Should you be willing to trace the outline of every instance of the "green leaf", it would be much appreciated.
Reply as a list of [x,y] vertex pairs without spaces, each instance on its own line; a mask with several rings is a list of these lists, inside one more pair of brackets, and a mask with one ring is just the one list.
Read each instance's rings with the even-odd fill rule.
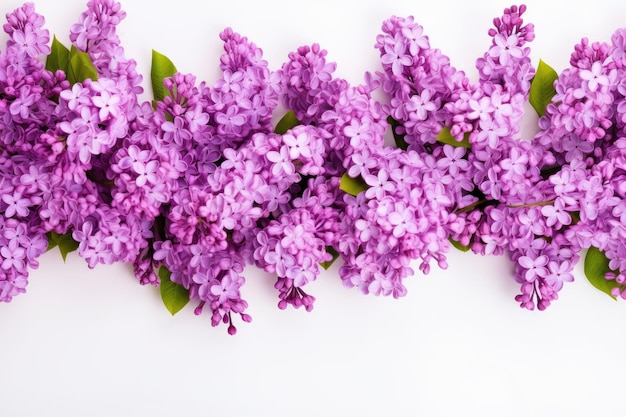
[[590,247],[585,258],[584,271],[586,276],[590,283],[599,290],[605,293],[616,300],[616,297],[612,295],[611,291],[612,289],[620,286],[615,280],[607,280],[605,277],[606,273],[611,272],[608,259],[604,253],[595,247]]
[[63,235],[60,235],[53,231],[49,233],[49,239],[48,250],[58,246],[60,252],[63,260],[65,262],[68,254],[77,250],[80,244],[72,238],[72,234],[73,233],[69,232]]
[[98,73],[89,56],[86,52],[79,51],[76,47],[72,46],[69,55],[69,63],[67,73],[67,79],[72,85],[78,82],[83,82],[87,79],[91,79],[93,81],[97,81],[98,77]]
[[401,134],[397,133],[397,128],[403,125],[392,117],[392,116],[388,116],[387,121],[390,125],[392,130],[393,137],[397,147],[403,150],[408,150],[408,145],[404,139],[405,134]]
[[189,301],[189,291],[181,285],[171,281],[171,272],[166,267],[161,266],[158,271],[158,275],[161,281],[160,286],[160,293],[164,304],[168,311],[173,315],[180,311]]
[[163,80],[166,78],[172,77],[177,71],[176,67],[168,57],[152,49],[151,78],[154,100],[158,102],[163,100],[166,96],[170,95],[170,92],[164,87]]
[[470,246],[468,244],[467,246],[462,244],[458,241],[455,240],[451,238],[449,238],[449,242],[453,245],[452,246],[459,250],[463,252],[467,252],[470,250]]
[[326,252],[332,255],[332,259],[328,261],[321,262],[320,265],[326,270],[338,259],[339,255],[339,253],[331,246],[327,246],[326,248]]
[[58,70],[61,70],[66,73],[69,65],[69,60],[70,50],[60,42],[58,40],[55,35],[52,42],[50,54],[47,56],[46,60],[45,69],[54,73]]
[[453,146],[458,147],[471,148],[471,145],[469,141],[469,134],[465,134],[463,141],[458,141],[451,133],[451,129],[446,126],[441,131],[437,136],[436,139],[439,142]]
[[45,234],[48,240],[48,244],[47,251],[49,251],[53,249],[58,246],[58,243],[53,239],[52,234],[54,232],[49,232]]
[[281,119],[277,124],[275,128],[275,133],[281,135],[285,134],[287,131],[302,123],[297,119],[294,110],[289,110]]
[[549,104],[556,93],[554,86],[554,82],[557,80],[558,76],[555,70],[540,59],[534,78],[531,83],[529,95],[529,101],[537,113],[540,117],[545,114],[547,105]]
[[346,172],[342,177],[340,181],[340,189],[345,192],[351,195],[356,196],[361,192],[368,189],[369,187],[361,177],[354,178],[350,177]]

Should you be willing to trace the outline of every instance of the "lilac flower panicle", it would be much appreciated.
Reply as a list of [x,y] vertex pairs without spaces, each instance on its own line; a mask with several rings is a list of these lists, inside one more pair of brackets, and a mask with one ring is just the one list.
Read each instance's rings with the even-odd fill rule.
[[43,27],[45,22],[45,18],[35,12],[33,3],[27,2],[21,7],[6,15],[7,23],[3,25],[3,29],[10,37],[7,43],[7,48],[14,46],[18,47],[20,51],[31,57],[35,57],[50,53],[50,49],[48,45],[50,38],[49,31]]
[[[156,104],[140,101],[142,77],[134,60],[126,58],[117,29],[126,14],[115,0],[91,0],[69,32],[73,47],[88,54],[99,76],[70,84],[63,71],[47,72],[40,58],[50,52],[50,35],[30,2],[8,14],[3,29],[10,36],[0,55],[0,299],[6,302],[26,290],[29,268],[38,267],[37,258],[48,248],[48,237],[72,238],[89,267],[118,262],[130,263],[140,284],[158,286],[158,269],[167,268],[172,282],[187,289],[196,314],[207,313],[213,326],[224,324],[229,334],[237,333],[236,321],[251,322],[243,292],[245,266],[253,264],[274,276],[278,307],[313,309],[316,298],[310,294],[323,266],[340,257],[339,275],[343,285],[366,294],[401,297],[408,293],[404,281],[418,269],[428,274],[433,264],[446,269],[447,254],[453,243],[483,255],[507,254],[514,265],[513,277],[521,288],[515,299],[523,308],[546,310],[573,276],[581,251],[593,247],[606,254],[613,296],[626,297],[626,83],[626,30],[620,29],[606,42],[591,42],[585,38],[572,50],[570,65],[554,81],[555,94],[539,121],[540,132],[533,138],[522,138],[520,127],[535,71],[528,46],[535,36],[533,24],[524,22],[525,6],[511,6],[493,21],[486,52],[477,59],[478,81],[472,82],[441,50],[432,47],[424,29],[413,17],[392,17],[384,21],[374,44],[380,55],[380,70],[366,73],[363,82],[355,86],[334,75],[336,64],[327,61],[327,51],[317,44],[298,47],[276,71],[271,69],[258,45],[228,27],[219,35],[225,49],[220,58],[221,77],[210,84],[182,72],[162,80],[168,94]],[[294,113],[299,124],[276,134],[272,121],[280,104]],[[388,145],[390,132],[397,146]]]
[[38,267],[37,258],[48,248],[46,233],[50,230],[40,215],[41,206],[47,200],[54,182],[54,152],[48,153],[49,147],[42,133],[53,129],[58,116],[54,112],[56,96],[67,84],[62,73],[53,74],[45,70],[39,56],[51,52],[48,45],[50,38],[49,33],[44,27],[44,17],[36,13],[32,3],[27,3],[6,15],[7,23],[2,27],[9,36],[5,49],[0,50],[0,156],[0,213],[0,301],[8,302],[15,296],[26,291],[28,280],[28,269]]

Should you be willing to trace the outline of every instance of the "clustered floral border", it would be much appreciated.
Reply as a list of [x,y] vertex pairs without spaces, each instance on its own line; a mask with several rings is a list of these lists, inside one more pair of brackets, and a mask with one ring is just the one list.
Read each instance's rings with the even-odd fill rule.
[[[533,24],[523,24],[524,5],[507,8],[489,31],[493,43],[477,63],[480,79],[474,84],[431,44],[413,18],[392,17],[384,22],[375,46],[380,52],[381,70],[365,74],[364,83],[354,86],[334,76],[335,64],[326,62],[326,52],[316,44],[298,48],[279,69],[271,70],[257,45],[229,29],[223,31],[222,77],[211,86],[179,71],[169,59],[154,50],[151,75],[154,102],[140,102],[141,80],[135,61],[126,58],[115,28],[126,15],[114,0],[92,0],[70,31],[71,48],[51,38],[32,2],[8,14],[4,29],[10,38],[0,56],[0,301],[8,302],[26,289],[29,268],[36,268],[39,255],[57,245],[63,257],[75,249],[90,267],[117,262],[131,263],[140,284],[160,285],[163,301],[173,315],[193,299],[196,315],[208,310],[214,326],[223,323],[235,335],[234,316],[251,321],[240,293],[245,265],[252,264],[277,276],[278,306],[312,309],[315,299],[303,289],[338,257],[343,261],[338,273],[346,287],[358,287],[363,293],[399,297],[407,293],[402,281],[413,273],[413,261],[427,274],[433,261],[444,269],[450,247],[485,255],[507,253],[515,265],[514,277],[522,289],[516,299],[526,309],[547,308],[565,283],[573,280],[572,270],[585,249],[585,274],[595,286],[613,297],[626,297],[626,167],[626,29],[617,30],[609,43],[580,41],[571,56],[571,66],[558,74],[542,61],[534,68],[527,44],[535,38]],[[520,123],[527,100],[539,114],[540,131],[534,138],[520,139]],[[289,111],[275,127],[270,121],[280,102]],[[385,144],[385,131],[392,129],[395,145]]]

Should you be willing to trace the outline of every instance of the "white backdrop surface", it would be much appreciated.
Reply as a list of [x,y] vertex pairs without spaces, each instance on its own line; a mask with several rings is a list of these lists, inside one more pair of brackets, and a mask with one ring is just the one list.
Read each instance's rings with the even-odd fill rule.
[[[622,380],[626,365],[619,354],[626,341],[623,327],[626,304],[614,302],[588,285],[579,264],[575,282],[565,286],[558,301],[545,312],[522,311],[513,299],[518,290],[508,259],[451,252],[448,269],[408,279],[409,294],[401,300],[378,298],[342,288],[335,265],[308,288],[317,299],[313,312],[277,309],[272,277],[249,267],[243,292],[254,320],[231,338],[224,327],[213,329],[208,316],[195,317],[191,305],[172,318],[162,305],[156,289],[138,285],[128,266],[99,266],[91,271],[75,253],[64,264],[56,251],[43,255],[40,268],[32,272],[27,293],[0,307],[0,416],[366,416],[624,416]],[[499,0],[481,2],[393,0],[379,1],[226,1],[220,2],[123,0],[127,16],[118,30],[128,57],[136,59],[144,79],[148,80],[151,48],[168,55],[182,72],[191,72],[212,83],[218,77],[218,58],[223,48],[217,34],[228,25],[262,47],[272,68],[278,67],[297,46],[318,42],[329,51],[329,59],[338,63],[337,74],[357,84],[365,70],[378,70],[374,41],[382,21],[392,15],[414,15],[430,37],[431,44],[449,55],[454,65],[475,75],[474,62],[489,46],[488,27],[509,3]],[[573,45],[584,35],[593,40],[609,40],[613,31],[626,23],[626,2],[607,1],[569,1],[528,1],[526,20],[535,23],[536,35],[531,56],[535,65],[541,57],[559,71],[567,65]],[[38,0],[35,7],[47,18],[47,27],[67,44],[70,26],[84,9],[83,1]],[[3,0],[0,5],[2,15],[21,5],[19,0]]]

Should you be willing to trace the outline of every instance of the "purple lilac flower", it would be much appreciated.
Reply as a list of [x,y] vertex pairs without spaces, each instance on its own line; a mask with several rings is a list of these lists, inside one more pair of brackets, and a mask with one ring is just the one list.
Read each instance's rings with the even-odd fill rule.
[[[426,274],[434,261],[444,269],[451,239],[481,254],[507,254],[515,264],[515,278],[522,288],[516,299],[524,309],[547,309],[565,283],[573,280],[572,270],[582,249],[595,247],[606,253],[611,271],[606,278],[615,281],[614,295],[626,298],[626,202],[626,138],[626,34],[617,30],[609,44],[582,40],[571,55],[571,65],[555,81],[556,94],[540,121],[542,131],[531,141],[519,140],[519,128],[534,72],[527,43],[534,39],[533,25],[524,23],[525,6],[507,8],[489,31],[491,46],[477,62],[479,81],[474,84],[435,47],[412,17],[387,19],[376,41],[383,72],[366,73],[363,85],[353,86],[333,75],[335,64],[326,62],[326,51],[316,44],[299,48],[278,71],[271,71],[258,46],[229,29],[223,31],[222,77],[211,86],[181,72],[163,81],[169,94],[155,106],[137,101],[142,88],[135,61],[126,58],[115,29],[126,15],[115,0],[91,0],[69,34],[74,47],[89,54],[99,78],[69,85],[61,71],[47,72],[38,57],[49,52],[50,35],[30,2],[8,15],[4,29],[10,38],[0,55],[0,300],[5,302],[26,289],[28,270],[47,246],[46,232],[72,236],[89,267],[116,262],[132,263],[140,283],[159,285],[155,270],[164,265],[197,303],[196,314],[208,311],[213,325],[227,324],[229,334],[235,334],[234,315],[250,322],[241,293],[244,266],[251,262],[275,276],[281,310],[289,305],[312,310],[315,299],[304,290],[320,274],[320,263],[332,260],[334,251],[344,260],[339,272],[344,285],[370,294],[399,297],[405,295],[404,279],[413,274],[412,261]],[[271,119],[280,99],[302,124],[282,134],[274,134]],[[362,184],[364,190],[354,196],[339,190],[342,178]],[[390,125],[403,150],[385,146],[384,135]],[[389,97],[384,105],[373,98],[378,87]],[[440,140],[449,132],[458,143]]]
[[101,77],[118,80],[128,84],[128,90],[135,94],[139,94],[143,91],[140,85],[142,78],[136,71],[136,62],[125,58],[123,49],[119,38],[116,32],[117,25],[125,18],[126,14],[121,8],[121,4],[113,0],[90,0],[87,4],[87,10],[81,14],[78,22],[70,28],[70,39],[79,51],[87,52]]
[[2,146],[0,153],[0,249],[0,301],[9,301],[15,296],[26,291],[28,280],[28,268],[38,267],[37,258],[48,248],[46,234],[51,228],[40,214],[55,181],[54,169],[57,150],[52,149],[46,135],[41,133],[54,128],[58,116],[54,112],[56,96],[67,84],[62,73],[51,74],[38,59],[40,55],[49,53],[49,32],[43,27],[45,18],[35,12],[33,4],[28,3],[7,15],[7,23],[2,27],[9,36],[5,49],[0,50],[0,142]]
[[[572,216],[566,203],[555,199],[553,186],[544,175],[545,164],[556,159],[527,141],[519,140],[519,127],[534,71],[526,44],[534,39],[533,26],[522,21],[525,6],[514,6],[505,10],[503,17],[494,20],[495,28],[490,30],[492,45],[485,55],[477,61],[480,79],[478,84],[470,84],[464,74],[450,67],[447,59],[439,51],[429,48],[427,40],[417,49],[419,57],[408,59],[410,41],[404,35],[410,27],[421,34],[422,30],[411,19],[393,18],[383,24],[383,35],[379,36],[377,46],[381,51],[384,72],[381,84],[386,92],[391,95],[391,115],[397,124],[395,134],[401,134],[409,149],[418,152],[410,161],[420,161],[416,167],[425,170],[417,176],[423,180],[409,195],[426,199],[412,218],[431,223],[443,218],[454,218],[445,233],[437,234],[419,232],[418,236],[447,236],[483,254],[502,253],[507,249],[511,258],[516,262],[516,277],[523,285],[518,301],[526,308],[545,308],[554,300],[564,281],[570,280],[571,269],[578,258],[563,234],[572,223]],[[598,68],[588,68],[584,84],[601,91],[613,76],[604,76]],[[583,143],[572,141],[563,145],[563,159],[577,160],[591,150]],[[374,217],[355,222],[360,238],[370,238],[373,228],[387,223]],[[469,141],[471,149],[440,144],[436,139],[445,125],[458,141]],[[365,197],[389,198],[381,192],[381,181],[376,182],[370,173],[360,173],[370,187]],[[381,199],[376,206],[378,215],[388,213],[389,202]],[[400,217],[396,212],[389,222],[398,235],[402,231],[395,228]],[[438,215],[426,215],[423,206],[440,211]],[[359,274],[358,284],[364,291],[363,276]],[[585,118],[582,125],[591,126]],[[439,252],[445,251],[445,246],[439,246]]]
[[[539,120],[543,129],[534,140],[535,146],[544,152],[543,161],[552,162],[544,167],[555,172],[549,176],[550,190],[554,196],[551,203],[541,209],[551,227],[562,232],[571,253],[594,246],[604,252],[609,259],[611,271],[606,278],[622,284],[625,265],[622,261],[624,250],[623,188],[620,184],[624,179],[623,163],[624,135],[624,123],[622,115],[624,96],[620,81],[625,77],[621,53],[623,30],[619,30],[612,36],[613,44],[596,42],[591,43],[585,38],[575,47],[570,60],[572,66],[563,71],[555,83],[557,93],[546,109],[546,115]],[[565,266],[572,266],[578,256],[559,256],[562,262],[551,267],[550,283],[556,277],[564,277],[563,282],[572,278]],[[625,294],[623,285],[618,285],[614,290],[614,295],[621,296]],[[561,280],[556,279],[556,291]]]
[[[278,105],[278,91],[260,49],[240,35],[227,28],[220,36],[224,42],[225,53],[221,57],[222,78],[211,87],[203,83],[197,84],[193,75],[177,74],[164,82],[171,95],[159,102],[154,116],[146,109],[141,125],[146,127],[133,136],[128,146],[121,148],[115,158],[114,171],[128,192],[149,188],[152,197],[164,200],[157,213],[164,225],[155,229],[152,255],[156,265],[165,265],[171,273],[171,280],[190,290],[190,298],[198,302],[197,315],[207,308],[211,312],[213,326],[227,322],[229,333],[234,334],[233,313],[238,314],[246,323],[251,317],[244,312],[247,306],[239,291],[245,281],[242,274],[245,264],[251,261],[257,224],[272,215],[277,215],[290,198],[290,187],[300,179],[293,164],[297,163],[303,172],[314,172],[319,159],[320,139],[309,129],[300,129],[284,143],[281,137],[272,133],[272,110]],[[129,184],[127,177],[134,180],[134,184]]]

